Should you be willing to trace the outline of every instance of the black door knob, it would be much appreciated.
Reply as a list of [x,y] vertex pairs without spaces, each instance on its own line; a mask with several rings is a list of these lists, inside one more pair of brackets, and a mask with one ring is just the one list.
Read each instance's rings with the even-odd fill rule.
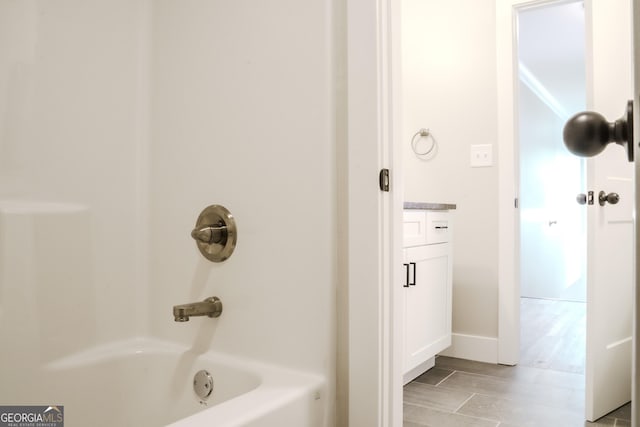
[[603,151],[607,144],[613,142],[626,147],[628,160],[633,162],[633,103],[630,99],[627,104],[627,109],[625,114],[619,119],[614,122],[608,122],[605,117],[598,113],[589,111],[579,113],[570,118],[565,125],[563,132],[563,138],[566,146],[570,152],[579,156],[586,157],[594,156]]

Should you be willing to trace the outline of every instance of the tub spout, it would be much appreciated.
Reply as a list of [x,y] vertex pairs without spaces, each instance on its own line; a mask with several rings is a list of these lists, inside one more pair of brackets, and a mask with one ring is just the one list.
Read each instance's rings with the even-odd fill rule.
[[173,310],[174,320],[177,322],[187,322],[191,316],[198,316],[219,317],[222,312],[222,304],[219,298],[215,297],[210,297],[201,302],[191,303],[173,306]]

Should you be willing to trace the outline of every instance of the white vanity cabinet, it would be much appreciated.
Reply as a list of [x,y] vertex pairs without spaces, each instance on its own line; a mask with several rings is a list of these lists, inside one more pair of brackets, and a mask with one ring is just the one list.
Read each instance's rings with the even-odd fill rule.
[[435,355],[451,345],[452,317],[452,258],[451,237],[453,229],[450,211],[434,210],[420,210],[412,209],[404,211],[404,275],[402,284],[404,296],[404,382],[407,383],[434,365]]

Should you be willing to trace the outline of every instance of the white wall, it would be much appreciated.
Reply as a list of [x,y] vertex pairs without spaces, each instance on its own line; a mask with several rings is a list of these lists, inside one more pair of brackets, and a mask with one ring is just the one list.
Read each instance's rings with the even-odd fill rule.
[[554,111],[524,84],[520,82],[519,95],[519,159],[520,182],[519,199],[520,225],[520,292],[523,297],[560,299],[586,302],[586,209],[575,202],[575,196],[584,190],[584,172],[581,159],[568,152],[562,142],[562,131],[566,118],[557,116]]
[[[328,408],[333,408],[335,372],[337,264],[336,200],[335,91],[331,1],[302,2],[285,0],[262,3],[253,1],[213,2],[202,0],[173,1],[164,0],[153,3],[153,48],[151,62],[151,95],[150,246],[150,318],[153,334],[192,344],[196,350],[209,348],[326,375],[330,382],[324,396]],[[238,224],[238,242],[234,253],[225,263],[213,264],[201,256],[189,234],[201,209],[211,204],[222,204],[230,210]],[[216,295],[225,305],[220,319],[193,318],[187,323],[174,323],[171,306]]]
[[[403,0],[403,7],[403,136],[405,178],[405,200],[410,201],[447,202],[456,204],[455,218],[453,284],[453,333],[489,337],[492,346],[498,333],[497,320],[498,316],[497,197],[498,180],[496,160],[498,156],[497,149],[495,5],[493,0],[461,0],[444,2],[436,0]],[[437,154],[431,160],[419,160],[410,149],[411,136],[421,128],[429,128],[438,142]],[[470,151],[471,144],[493,144],[494,167],[470,168]]]
[[520,293],[524,297],[550,298],[586,301],[586,209],[575,202],[575,195],[585,191],[585,172],[583,160],[571,154],[562,143],[562,130],[567,119],[575,113],[586,109],[586,82],[584,5],[579,2],[552,5],[520,10],[518,14],[518,58],[520,69],[518,96],[519,167]]
[[[87,304],[96,310],[89,312],[71,310],[57,316],[29,320],[40,321],[60,334],[67,330],[64,317],[77,315],[76,322],[83,325],[95,324],[95,342],[133,335],[141,332],[144,310],[138,298],[142,267],[139,262],[138,215],[139,187],[136,155],[142,123],[135,121],[143,104],[138,96],[139,45],[141,12],[139,4],[128,0],[100,1],[63,0],[52,2],[26,1],[0,1],[0,200],[29,200],[33,215],[46,216],[51,206],[41,202],[85,206],[89,225],[82,223],[76,229],[85,235],[70,235],[47,243],[48,250],[56,255],[74,241],[86,242],[80,249],[84,255],[56,267],[62,280],[56,282],[48,274],[39,285],[64,294],[75,304]],[[90,271],[82,282],[83,292],[74,294],[66,289],[65,275],[73,276],[77,271]],[[53,207],[50,219],[43,219],[53,227],[62,229],[66,219],[59,213],[73,211],[77,208]],[[88,301],[75,301],[79,295],[87,295]]]

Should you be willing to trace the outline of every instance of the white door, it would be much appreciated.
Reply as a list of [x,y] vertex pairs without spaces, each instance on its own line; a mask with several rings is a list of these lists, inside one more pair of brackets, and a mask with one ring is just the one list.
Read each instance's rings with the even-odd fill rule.
[[[624,149],[611,143],[604,152],[588,161],[588,190],[595,191],[595,203],[587,207],[588,236],[586,381],[586,419],[593,421],[631,400],[632,330],[632,306],[634,275],[633,240],[634,233],[633,220],[634,197],[633,182],[633,164],[628,162]],[[603,114],[610,122],[618,119],[626,110],[627,100],[632,99],[631,30],[631,0],[610,0],[608,1],[586,1],[587,43],[591,44],[592,57],[587,59],[588,77],[588,109]],[[620,203],[601,206],[598,202],[599,191],[619,193]]]

